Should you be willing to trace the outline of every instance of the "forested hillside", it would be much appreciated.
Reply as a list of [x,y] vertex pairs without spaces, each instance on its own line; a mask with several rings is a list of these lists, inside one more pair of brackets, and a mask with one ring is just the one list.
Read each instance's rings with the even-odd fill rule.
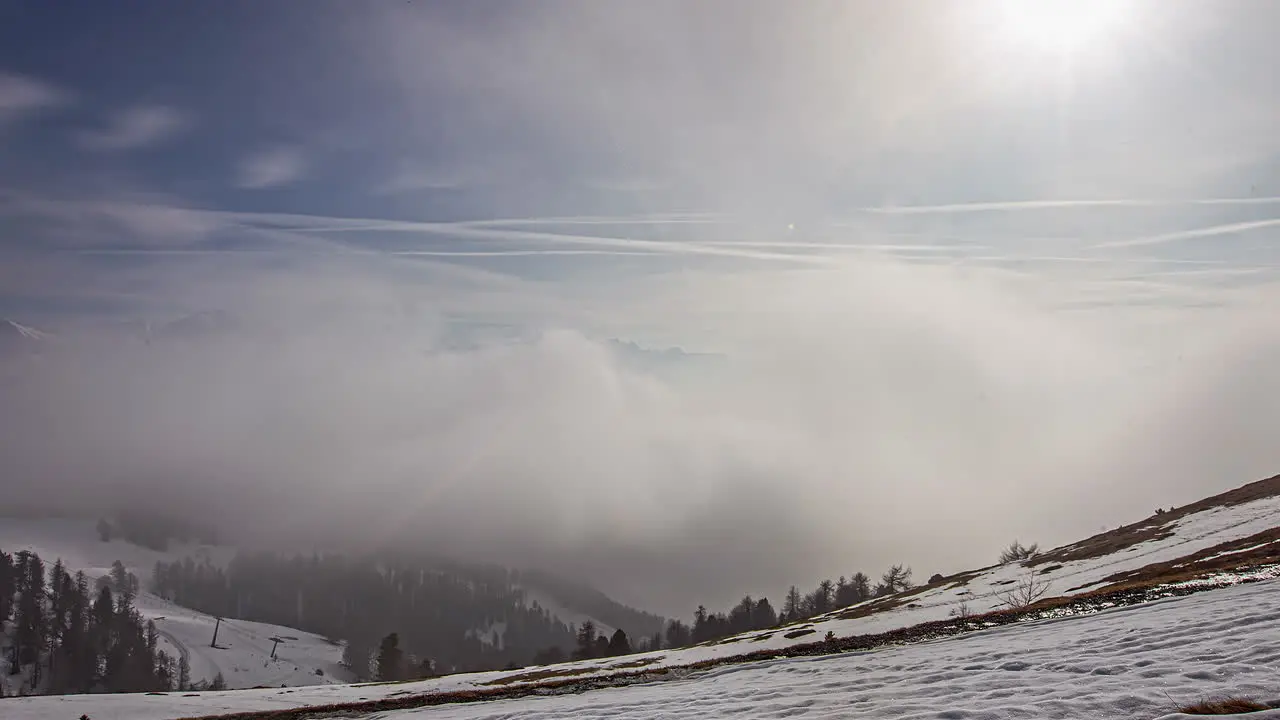
[[287,556],[270,553],[241,553],[223,569],[207,561],[183,560],[155,565],[152,589],[178,604],[216,615],[290,626],[347,641],[346,660],[359,675],[371,676],[370,658],[385,636],[397,632],[401,648],[419,664],[427,659],[437,672],[489,669],[530,663],[540,652],[555,648],[566,654],[574,645],[576,628],[566,624],[535,602],[526,602],[523,590],[513,584],[506,569],[478,567],[444,567],[432,560],[334,555]]
[[182,658],[173,658],[158,647],[159,638],[154,621],[144,622],[133,605],[138,581],[117,563],[112,574],[92,583],[83,572],[69,574],[59,559],[48,572],[41,556],[24,550],[11,555],[0,550],[0,646],[7,648],[7,668],[0,680],[0,690],[12,694],[157,691],[189,687],[189,670]]

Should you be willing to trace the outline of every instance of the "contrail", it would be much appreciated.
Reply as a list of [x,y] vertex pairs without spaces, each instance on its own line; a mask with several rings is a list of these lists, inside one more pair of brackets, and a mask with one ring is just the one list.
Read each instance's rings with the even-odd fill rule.
[[1269,219],[1265,220],[1225,224],[1152,236],[1115,241],[1095,245],[1096,248],[1111,248],[1143,246],[1161,244],[1178,240],[1234,234],[1272,227],[1280,226],[1280,219]]
[[918,205],[864,207],[859,210],[864,213],[894,215],[1030,211],[1050,209],[1067,209],[1113,207],[1154,207],[1212,205],[1259,205],[1280,204],[1280,196],[1262,197],[1178,199],[1090,199],[1068,200],[1038,200]]

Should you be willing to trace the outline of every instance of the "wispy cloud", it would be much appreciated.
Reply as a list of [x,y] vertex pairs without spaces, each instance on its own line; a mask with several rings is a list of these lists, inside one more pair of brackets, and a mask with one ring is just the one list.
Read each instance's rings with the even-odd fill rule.
[[1259,205],[1280,204],[1280,197],[1268,196],[1263,197],[1168,199],[1091,199],[1065,200],[1037,200],[961,203],[930,205],[910,205],[867,207],[860,209],[865,213],[896,215],[981,213],[1068,209],[1088,209],[1112,207],[1127,208],[1212,205]]
[[47,83],[26,76],[0,72],[0,124],[26,114],[54,107],[67,101],[68,97],[66,93]]
[[566,245],[690,255],[704,255],[753,260],[794,262],[808,264],[828,262],[826,257],[759,251],[730,247],[723,247],[676,240],[655,240],[510,229],[490,224],[494,221],[426,222],[271,213],[217,213],[250,226],[265,225],[283,230],[306,233],[382,232],[401,233],[416,233],[482,241],[486,240],[519,242],[544,245]]
[[[54,237],[64,238],[67,244],[79,246],[126,242],[132,245],[162,245],[191,243],[204,238],[220,224],[226,223],[213,214],[176,205],[151,196],[132,199],[106,200],[75,200],[53,199],[18,193],[0,191],[0,214],[44,218],[63,230]],[[54,247],[66,247],[59,241]]]
[[414,163],[402,163],[385,181],[374,186],[372,193],[378,195],[394,195],[414,192],[456,190],[477,184],[480,180],[481,172],[475,168],[447,167],[431,167]]
[[116,151],[136,149],[154,145],[174,136],[188,124],[184,115],[174,108],[161,105],[141,105],[114,113],[103,128],[81,133],[79,139],[82,146],[93,151]]
[[306,170],[306,161],[301,151],[295,147],[281,146],[265,150],[244,158],[239,164],[236,185],[246,189],[262,189],[281,186],[291,183],[302,177]]
[[550,225],[730,225],[735,223],[730,218],[712,213],[654,213],[640,216],[564,216],[505,218],[467,221],[462,224],[480,227]]
[[1112,248],[1133,247],[1155,245],[1183,240],[1236,234],[1280,226],[1280,219],[1274,218],[1262,220],[1223,224],[1156,235],[1108,242],[1094,246],[1100,248]]

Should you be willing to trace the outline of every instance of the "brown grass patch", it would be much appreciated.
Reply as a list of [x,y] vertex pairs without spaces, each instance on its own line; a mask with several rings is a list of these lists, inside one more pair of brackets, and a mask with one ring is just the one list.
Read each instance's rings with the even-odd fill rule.
[[1249,699],[1237,698],[1227,698],[1218,700],[1210,700],[1180,708],[1179,712],[1192,715],[1224,715],[1237,714],[1269,710],[1270,707]]
[[655,657],[653,658],[639,659],[610,665],[605,669],[626,669],[644,667],[666,658],[662,657]]
[[[1188,555],[1165,562],[1150,564],[1134,570],[1116,573],[1101,580],[1107,588],[1138,582],[1167,582],[1280,561],[1280,527],[1274,527],[1251,536],[1225,542]],[[1085,586],[1079,586],[1066,591],[1071,592]]]
[[574,668],[537,670],[504,677],[479,684],[486,686],[503,686],[518,683],[533,682],[555,678],[569,678],[581,675],[611,670],[620,670],[644,667],[658,661],[662,657],[655,657],[628,661],[609,665]]
[[587,667],[583,668],[573,668],[538,670],[500,678],[479,684],[487,686],[502,686],[516,683],[531,682],[555,678],[569,677],[597,672],[603,668],[597,667]]
[[838,612],[832,616],[825,616],[826,618],[845,619],[855,619],[893,610],[901,605],[905,604],[905,599],[901,599],[897,596],[888,596]]
[[1168,526],[1175,520],[1216,507],[1229,507],[1280,494],[1280,475],[1260,480],[1202,500],[1149,517],[1141,521],[1093,536],[1085,540],[1037,555],[1023,563],[1027,568],[1048,562],[1064,563],[1069,561],[1089,559],[1109,555],[1146,541],[1163,539],[1172,536],[1173,530]]
[[981,569],[967,571],[948,576],[942,579],[937,585],[950,584],[952,588],[967,586],[968,582],[977,577],[983,575],[986,571],[991,569],[991,567]]

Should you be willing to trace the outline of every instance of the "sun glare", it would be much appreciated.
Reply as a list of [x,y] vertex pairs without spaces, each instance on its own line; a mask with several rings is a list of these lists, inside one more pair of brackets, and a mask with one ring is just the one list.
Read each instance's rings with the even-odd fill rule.
[[1103,40],[1122,26],[1126,19],[1128,3],[1124,0],[1006,0],[1002,4],[1000,21],[1003,33],[1010,40],[1042,50],[1060,53],[1078,51]]

